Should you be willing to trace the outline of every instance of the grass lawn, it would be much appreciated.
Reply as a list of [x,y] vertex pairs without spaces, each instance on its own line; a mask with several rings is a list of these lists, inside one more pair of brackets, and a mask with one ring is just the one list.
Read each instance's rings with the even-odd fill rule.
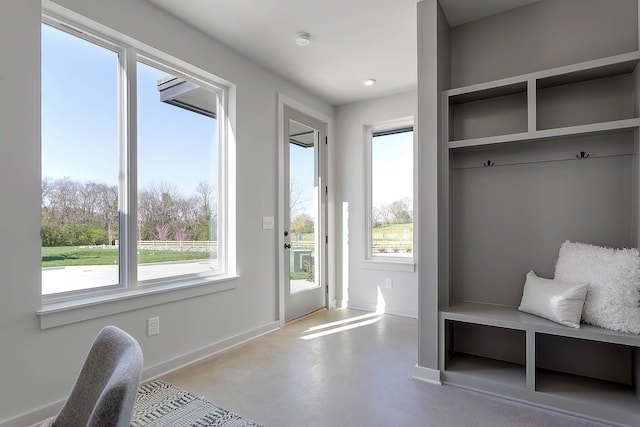
[[390,224],[385,226],[373,228],[372,237],[372,242],[379,242],[390,241],[411,243],[413,238],[413,223],[406,223],[404,224]]
[[[46,247],[42,248],[42,267],[74,266],[85,265],[112,265],[117,264],[118,251],[113,249],[89,248],[71,247]],[[186,251],[156,250],[138,250],[138,259],[140,264],[147,263],[191,260],[210,259],[210,254],[206,252]]]
[[413,223],[404,223],[402,224],[389,224],[384,226],[372,228],[372,241],[373,251],[378,253],[401,252],[412,252],[413,248]]
[[308,280],[309,278],[309,273],[304,271],[299,271],[301,272],[290,272],[290,279],[293,280],[298,280],[303,279]]
[[411,235],[413,232],[413,223],[404,223],[402,224],[389,224],[384,226],[378,227],[373,227],[373,232],[374,240],[376,236],[382,237],[383,234],[404,234]]

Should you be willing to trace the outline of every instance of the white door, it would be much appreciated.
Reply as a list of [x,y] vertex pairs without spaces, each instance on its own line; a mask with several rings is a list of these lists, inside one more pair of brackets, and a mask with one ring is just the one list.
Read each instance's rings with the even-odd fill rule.
[[283,116],[286,141],[281,141],[284,145],[284,176],[286,188],[283,207],[284,217],[284,254],[284,289],[285,321],[291,320],[327,306],[327,290],[325,266],[326,242],[325,210],[326,206],[326,188],[323,178],[326,137],[326,124],[304,114],[285,106]]

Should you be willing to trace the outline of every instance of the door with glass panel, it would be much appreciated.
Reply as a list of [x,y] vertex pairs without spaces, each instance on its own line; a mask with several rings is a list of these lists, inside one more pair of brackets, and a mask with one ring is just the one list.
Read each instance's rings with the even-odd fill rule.
[[326,229],[325,225],[326,189],[323,178],[324,162],[324,149],[326,145],[326,124],[290,108],[284,107],[284,127],[287,138],[284,142],[285,166],[285,186],[290,190],[285,192],[283,211],[284,215],[284,261],[285,321],[294,319],[326,306],[326,275],[324,269],[324,262],[326,250]]

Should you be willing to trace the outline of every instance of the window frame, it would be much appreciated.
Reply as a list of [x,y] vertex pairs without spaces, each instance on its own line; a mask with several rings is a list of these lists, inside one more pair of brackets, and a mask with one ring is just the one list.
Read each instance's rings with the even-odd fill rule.
[[[416,189],[415,168],[416,150],[415,146],[416,136],[416,128],[413,116],[376,123],[378,124],[364,126],[365,142],[365,187],[364,196],[365,256],[362,265],[364,269],[381,270],[404,271],[410,272],[415,271],[416,244],[415,210],[416,204],[415,200]],[[410,128],[413,133],[412,144],[412,178],[413,182],[412,197],[412,206],[414,214],[413,250],[410,256],[378,255],[373,252],[372,234],[373,222],[372,216],[373,208],[373,138],[381,133],[393,133],[405,131],[409,131]]]
[[[119,228],[119,283],[92,289],[85,289],[53,294],[41,295],[41,306],[37,313],[40,317],[42,329],[82,320],[234,288],[233,279],[238,277],[235,266],[235,222],[229,201],[235,197],[230,155],[234,154],[231,145],[230,119],[228,115],[229,95],[231,84],[197,67],[106,28],[55,5],[43,9],[41,23],[80,38],[116,53],[118,57],[118,141],[120,178],[118,184]],[[217,98],[216,122],[218,135],[217,237],[218,247],[217,253],[219,269],[209,274],[197,273],[139,282],[137,278],[137,203],[137,65],[138,61],[197,84],[215,93]],[[99,310],[95,310],[95,305],[104,305]]]

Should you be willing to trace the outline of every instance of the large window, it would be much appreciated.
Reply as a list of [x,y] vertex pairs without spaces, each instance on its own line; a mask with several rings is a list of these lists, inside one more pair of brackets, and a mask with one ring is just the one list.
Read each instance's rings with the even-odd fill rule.
[[44,300],[83,298],[89,295],[135,290],[143,286],[199,283],[226,272],[224,206],[225,194],[221,177],[224,172],[224,133],[220,129],[224,91],[192,69],[187,72],[169,61],[155,59],[143,52],[87,33],[45,18],[42,28],[42,291]]
[[368,134],[369,171],[368,212],[368,252],[371,259],[388,259],[398,258],[402,259],[413,258],[413,131],[412,124],[396,125],[394,127],[370,128]]

